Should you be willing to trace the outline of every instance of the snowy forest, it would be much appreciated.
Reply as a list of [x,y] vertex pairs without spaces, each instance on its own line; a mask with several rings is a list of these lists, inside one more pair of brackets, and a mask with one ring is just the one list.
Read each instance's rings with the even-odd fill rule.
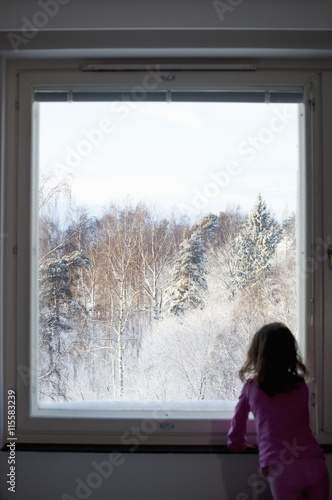
[[[277,221],[259,192],[250,213],[244,214],[239,207],[206,214],[194,222],[187,217],[160,217],[157,210],[142,203],[108,204],[100,217],[89,215],[87,208],[77,207],[71,200],[71,187],[67,180],[40,179],[39,231],[39,402],[48,403],[79,401],[162,401],[233,400],[238,397],[240,386],[238,370],[243,362],[251,336],[264,322],[283,321],[296,333],[296,214],[287,215],[282,221]],[[63,216],[64,203],[67,208]]]

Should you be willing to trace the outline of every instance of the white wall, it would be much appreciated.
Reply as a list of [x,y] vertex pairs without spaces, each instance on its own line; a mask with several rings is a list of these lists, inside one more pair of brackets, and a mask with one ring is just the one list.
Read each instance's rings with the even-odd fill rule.
[[[50,19],[45,29],[78,29],[111,28],[221,28],[221,22],[215,11],[212,0],[120,0],[59,0],[60,8],[58,13]],[[324,0],[277,0],[229,0],[222,28],[271,29],[279,28],[288,29],[331,29],[332,6],[331,2]],[[31,20],[36,11],[40,10],[40,5],[48,0],[2,0],[0,4],[0,30],[21,30],[23,15]]]
[[[5,453],[0,454],[0,469],[1,473],[0,494],[1,500],[82,500],[90,498],[94,500],[272,500],[268,486],[264,478],[258,475],[258,456],[199,454],[195,455],[185,454],[139,454],[135,455],[127,454],[122,455],[122,463],[111,471],[105,463],[108,459],[108,454],[78,453],[21,452],[17,457],[17,478],[15,494],[9,492],[4,481],[4,472],[8,467]],[[93,463],[103,467],[104,478]],[[332,457],[327,457],[329,469],[332,472]],[[83,483],[89,489],[84,489]]]
[[[122,455],[123,463],[115,468],[111,474],[104,463],[104,474],[109,476],[104,479],[93,464],[99,465],[108,460],[108,454],[50,453],[25,453],[18,454],[17,469],[17,486],[15,496],[1,484],[0,489],[1,500],[13,499],[20,500],[68,500],[88,498],[92,500],[247,500],[256,500],[257,493],[259,500],[270,500],[271,498],[266,481],[258,476],[258,463],[257,456],[251,455],[246,457],[237,455],[193,455],[185,454],[181,455],[167,454],[158,455],[152,454]],[[95,489],[85,490],[82,482],[89,487],[96,485]],[[6,470],[6,464],[1,465],[1,471]],[[5,454],[1,453],[1,460],[3,463]],[[77,490],[78,484],[82,487]]]
[[[32,58],[80,55],[131,57],[158,54],[166,57],[171,55],[199,57],[208,55],[235,56],[244,58],[253,56],[306,57],[331,57],[332,38],[330,33],[319,33],[319,30],[330,30],[332,26],[332,2],[324,0],[228,0],[230,8],[221,19],[210,0],[69,0],[53,17],[49,16],[46,24],[14,53],[8,38],[8,32],[22,29],[26,20],[33,21],[44,0],[0,0],[0,51],[6,58]],[[17,452],[17,491],[15,496],[7,490],[5,474],[8,468],[7,454],[2,452],[0,456],[0,498],[20,500],[64,500],[72,498],[91,498],[95,500],[222,500],[269,500],[267,489],[259,495],[260,485],[253,491],[248,485],[249,476],[257,473],[258,463],[257,456],[202,454],[144,454],[124,455],[124,462],[90,494],[75,495],[76,477],[85,481],[94,470],[91,462],[101,463],[108,456],[103,454]],[[65,35],[63,30],[90,30],[90,34],[69,31]],[[148,31],[127,31],[122,28],[146,28]],[[152,31],[153,28],[171,28],[175,31]],[[2,73],[0,64],[0,96],[2,96]],[[329,468],[332,476],[332,459],[328,455]],[[238,32],[229,29],[253,30]],[[121,28],[110,33],[109,28]],[[191,28],[188,32],[177,28]],[[284,33],[281,29],[293,30]],[[94,52],[87,50],[94,47]]]
[[[216,9],[214,0],[31,0],[1,0],[0,5],[0,52],[11,58],[36,57],[66,57],[70,56],[95,57],[177,56],[202,57],[330,57],[332,53],[332,33],[330,29],[332,14],[332,3],[325,0],[291,0],[225,0],[226,8],[220,6]],[[16,52],[7,34],[16,31],[23,39]]]

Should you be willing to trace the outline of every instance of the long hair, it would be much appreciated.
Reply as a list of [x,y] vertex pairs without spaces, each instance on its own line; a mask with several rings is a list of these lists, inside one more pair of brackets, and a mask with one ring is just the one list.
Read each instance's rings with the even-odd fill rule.
[[300,356],[296,340],[291,331],[282,323],[275,322],[266,324],[255,333],[248,351],[247,358],[239,373],[240,378],[244,383],[248,378],[253,377],[264,392],[270,396],[277,393],[289,392],[298,387],[300,382],[302,381],[309,375],[307,369]]

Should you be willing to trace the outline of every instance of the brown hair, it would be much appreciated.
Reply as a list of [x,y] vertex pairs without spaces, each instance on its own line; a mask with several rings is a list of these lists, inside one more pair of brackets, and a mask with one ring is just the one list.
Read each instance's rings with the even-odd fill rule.
[[248,351],[247,358],[243,366],[239,372],[240,379],[244,382],[251,376],[257,381],[260,388],[267,394],[271,396],[276,393],[288,392],[295,388],[309,375],[306,367],[302,361],[298,350],[298,346],[295,338],[290,330],[282,323],[275,322],[266,324],[255,333]]

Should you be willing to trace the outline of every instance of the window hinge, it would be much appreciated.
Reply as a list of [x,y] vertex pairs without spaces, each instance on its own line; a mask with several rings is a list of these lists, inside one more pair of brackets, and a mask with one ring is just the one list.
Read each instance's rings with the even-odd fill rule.
[[310,405],[313,407],[317,406],[316,405],[316,394],[314,393],[312,393],[310,397]]
[[19,101],[16,101],[15,104],[15,108],[16,110],[19,109]]

